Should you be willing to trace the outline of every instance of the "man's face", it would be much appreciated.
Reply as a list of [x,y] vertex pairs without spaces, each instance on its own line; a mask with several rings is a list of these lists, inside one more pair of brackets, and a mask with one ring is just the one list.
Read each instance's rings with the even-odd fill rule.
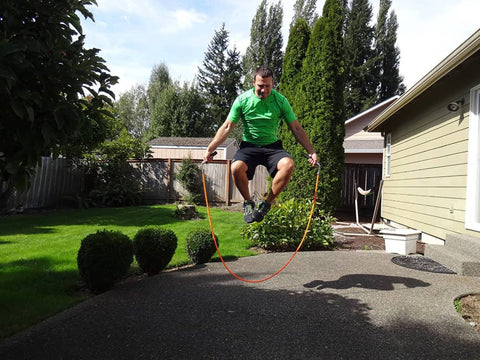
[[272,77],[262,78],[261,76],[257,75],[256,75],[253,81],[253,82],[255,89],[255,95],[261,99],[266,99],[271,93],[273,86],[273,79]]

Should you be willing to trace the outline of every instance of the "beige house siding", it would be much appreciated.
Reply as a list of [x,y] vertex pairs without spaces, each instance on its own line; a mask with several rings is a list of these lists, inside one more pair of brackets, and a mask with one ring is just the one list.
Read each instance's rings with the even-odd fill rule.
[[[421,231],[438,239],[445,240],[447,232],[465,233],[465,209],[468,155],[469,91],[471,84],[451,79],[445,84],[450,91],[440,90],[432,90],[418,99],[410,110],[398,114],[390,129],[392,138],[390,176],[385,178],[383,189],[382,208],[381,216],[392,221]],[[450,112],[446,106],[449,102],[461,98],[465,99],[465,103],[459,112]]]

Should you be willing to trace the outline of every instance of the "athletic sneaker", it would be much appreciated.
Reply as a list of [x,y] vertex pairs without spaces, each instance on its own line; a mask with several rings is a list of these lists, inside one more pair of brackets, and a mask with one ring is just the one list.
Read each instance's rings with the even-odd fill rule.
[[254,220],[258,222],[261,222],[265,216],[269,211],[271,207],[271,204],[266,201],[262,201],[259,205],[258,207],[259,208],[254,211],[253,216]]
[[255,202],[251,201],[244,201],[243,207],[244,209],[244,221],[247,223],[251,223],[255,221],[254,217],[253,219],[253,214],[255,210]]

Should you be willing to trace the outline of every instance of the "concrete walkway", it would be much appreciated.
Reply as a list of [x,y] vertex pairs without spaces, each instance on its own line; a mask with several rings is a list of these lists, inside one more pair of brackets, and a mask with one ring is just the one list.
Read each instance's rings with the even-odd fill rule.
[[[25,331],[0,343],[0,359],[263,359],[480,359],[480,335],[455,312],[453,299],[463,294],[480,292],[480,279],[414,270],[396,265],[390,261],[394,255],[371,251],[336,251],[332,252],[301,252],[279,276],[260,284],[246,284],[235,279],[218,263],[165,273],[136,282],[123,284],[108,292],[92,298]],[[284,264],[291,253],[277,253],[244,258],[228,262],[233,271],[246,278],[257,279],[267,276]]]

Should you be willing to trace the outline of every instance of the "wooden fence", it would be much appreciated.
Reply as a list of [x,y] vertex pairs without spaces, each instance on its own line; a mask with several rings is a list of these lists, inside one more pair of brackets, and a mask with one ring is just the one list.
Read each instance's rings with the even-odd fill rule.
[[[140,170],[142,174],[143,182],[146,188],[143,199],[147,203],[168,203],[181,200],[187,192],[175,178],[181,168],[182,159],[148,159],[141,161],[132,161],[131,164]],[[229,205],[233,203],[243,202],[243,198],[235,186],[233,182],[231,171],[231,160],[215,160],[207,164],[201,165],[201,160],[192,160],[202,168],[205,174],[208,200],[212,203]],[[260,200],[262,195],[267,192],[267,181],[268,173],[265,167],[259,166],[252,181],[248,185],[253,199]]]
[[[50,157],[42,157],[41,162],[36,168],[29,189],[23,193],[19,193],[15,190],[7,193],[8,198],[4,199],[0,213],[21,211],[21,209],[36,208],[43,208],[59,206],[66,197],[71,196],[73,197],[82,191],[84,180],[83,171],[71,166],[68,161],[62,158],[54,159]],[[4,182],[1,189],[3,194],[7,190],[7,186]]]
[[[84,176],[82,171],[69,165],[66,160],[61,158],[54,160],[49,157],[43,157],[41,163],[37,168],[30,187],[26,192],[19,194],[14,191],[2,204],[0,208],[0,214],[21,207],[26,209],[31,208],[45,208],[65,205],[65,199],[69,197],[73,199],[82,192],[84,185]],[[143,197],[143,202],[148,204],[161,203],[169,203],[180,201],[187,192],[176,178],[176,174],[180,171],[182,159],[149,159],[142,161],[131,161],[132,165],[141,171],[143,181],[146,190]],[[380,165],[352,165],[346,164],[343,178],[342,201],[341,209],[353,211],[356,187],[360,187],[365,190],[372,189],[372,194],[367,196],[359,195],[359,209],[365,213],[373,212],[374,207],[382,174]],[[208,199],[213,204],[222,204],[229,205],[243,202],[243,198],[234,184],[231,172],[231,160],[217,160],[201,166],[201,160],[193,160],[202,168],[205,174]],[[249,182],[250,193],[255,200],[260,200],[268,189],[268,171],[262,166],[258,166],[253,180]],[[6,188],[6,184],[2,184],[2,194]]]

